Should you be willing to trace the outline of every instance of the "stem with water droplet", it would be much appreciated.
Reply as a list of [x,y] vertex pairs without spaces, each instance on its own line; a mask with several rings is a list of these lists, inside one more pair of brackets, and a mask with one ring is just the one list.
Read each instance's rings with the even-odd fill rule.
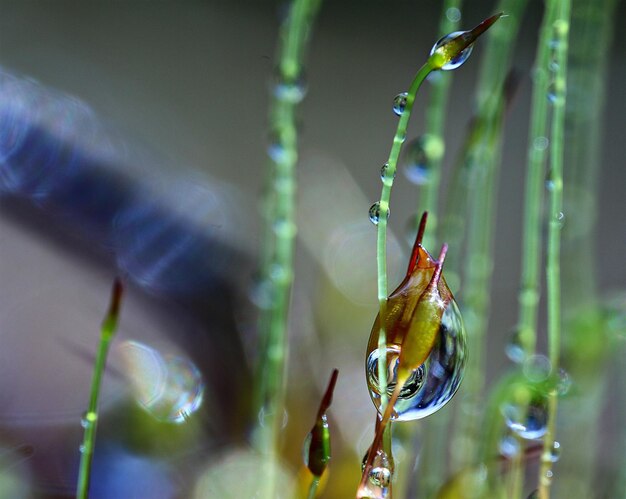
[[256,449],[266,457],[267,467],[263,483],[264,497],[275,498],[275,463],[278,454],[285,395],[285,381],[284,377],[287,353],[286,335],[291,288],[293,280],[293,264],[296,229],[295,210],[297,147],[296,109],[303,96],[302,77],[302,56],[321,0],[294,0],[285,23],[281,26],[277,85],[284,88],[275,87],[270,112],[270,126],[276,137],[276,145],[280,152],[272,157],[263,214],[265,221],[261,274],[263,282],[268,283],[270,302],[260,313],[258,325],[261,341],[254,409],[263,420],[256,429],[253,438]]
[[100,389],[110,343],[113,338],[117,328],[121,299],[123,290],[121,280],[115,280],[113,287],[109,309],[101,327],[101,334],[93,374],[88,408],[83,418],[84,432],[83,442],[80,448],[81,453],[76,498],[83,499],[88,497],[91,469],[96,437],[96,433],[98,414],[98,404]]
[[[561,303],[560,268],[560,254],[561,222],[556,218],[562,209],[564,132],[567,79],[567,62],[570,15],[570,0],[551,0],[558,6],[556,15],[552,25],[555,46],[554,91],[552,121],[550,163],[552,186],[549,192],[548,232],[546,269],[547,275],[548,341],[548,350],[553,372],[558,372],[560,357]],[[551,480],[547,475],[552,467],[551,455],[554,439],[557,405],[557,392],[554,388],[549,394],[549,416],[546,435],[544,437],[544,448],[540,466],[539,499],[549,499]]]

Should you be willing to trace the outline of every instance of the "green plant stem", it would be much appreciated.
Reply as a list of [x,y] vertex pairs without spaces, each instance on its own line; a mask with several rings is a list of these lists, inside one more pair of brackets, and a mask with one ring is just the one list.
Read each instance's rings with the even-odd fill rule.
[[117,327],[122,289],[120,281],[115,280],[109,310],[102,324],[99,344],[93,374],[88,408],[82,419],[84,430],[83,442],[80,448],[81,455],[76,496],[79,499],[84,499],[88,497],[92,462],[95,446],[98,415],[98,404],[100,389],[105,368],[107,356],[110,344],[115,334]]
[[264,205],[265,228],[263,245],[261,278],[268,296],[259,316],[259,331],[261,345],[255,393],[255,410],[260,420],[253,437],[255,448],[267,458],[268,468],[264,474],[263,497],[275,498],[275,464],[278,455],[285,396],[285,373],[287,353],[287,324],[293,274],[294,245],[296,232],[295,211],[297,147],[296,109],[304,94],[302,78],[302,57],[320,1],[316,0],[294,0],[287,18],[281,27],[277,83],[274,88],[270,114],[270,125],[274,138],[272,160]]
[[[477,457],[479,427],[482,413],[482,394],[485,383],[485,340],[488,324],[493,254],[496,188],[498,183],[504,117],[511,95],[505,95],[505,84],[511,61],[511,56],[523,13],[527,4],[526,0],[502,0],[497,8],[508,16],[495,25],[488,35],[485,53],[481,66],[477,95],[477,112],[466,143],[464,159],[456,165],[447,199],[448,207],[443,226],[443,236],[450,244],[451,265],[447,259],[448,269],[459,276],[463,265],[463,299],[461,305],[468,334],[468,348],[470,352],[463,390],[464,396],[458,408],[458,423],[455,427],[452,439],[452,464],[457,469],[470,465]],[[467,249],[463,252],[462,243],[467,227]]]
[[[429,230],[424,234],[423,245],[427,248],[433,247],[437,229],[438,199],[441,170],[445,149],[444,133],[447,104],[452,74],[442,71],[437,74],[437,78],[433,78],[430,82],[430,89],[429,101],[426,109],[424,137],[436,145],[426,148],[427,152],[433,152],[427,157],[428,166],[428,181],[420,189],[418,197],[417,221],[424,211],[429,212]],[[446,0],[443,5],[439,28],[439,36],[441,37],[457,30],[459,25],[459,21],[452,21],[447,14],[450,9],[460,9],[463,0]]]
[[[554,88],[550,159],[551,185],[549,192],[550,209],[548,213],[548,231],[546,265],[547,279],[548,340],[548,350],[553,372],[558,372],[560,359],[561,307],[560,258],[561,221],[563,198],[563,160],[567,78],[568,35],[570,26],[570,0],[552,0],[556,5],[557,13],[552,24],[553,34],[553,41],[556,45],[555,52]],[[540,466],[539,499],[549,499],[551,478],[547,476],[552,467],[551,452],[554,440],[557,405],[557,392],[553,389],[549,395],[549,417],[546,434],[544,438],[544,449]]]
[[[553,24],[556,18],[557,1],[551,1],[546,4],[538,44],[533,76],[533,88],[528,150],[524,207],[521,287],[519,294],[519,314],[518,323],[520,343],[527,357],[534,354],[536,347],[538,306],[540,294],[540,265],[542,252],[541,215],[543,209],[545,177],[545,165],[548,149],[547,137],[548,133],[550,71],[549,67]],[[523,461],[517,459],[513,464],[511,472],[511,482],[513,486],[511,493],[513,498],[521,497],[523,480]]]
[[541,215],[543,207],[545,176],[544,168],[548,150],[546,141],[548,130],[548,96],[550,80],[550,72],[548,66],[550,55],[550,42],[553,30],[552,25],[555,18],[555,2],[548,2],[544,13],[533,74],[533,88],[528,153],[524,207],[522,266],[521,286],[519,296],[519,329],[521,345],[528,356],[535,352],[536,342],[536,328],[540,288],[540,266],[542,251],[541,224]]
[[408,124],[418,89],[433,68],[429,60],[417,72],[407,92],[405,109],[400,116],[383,177],[383,185],[379,205],[379,213],[377,229],[377,272],[378,296],[381,322],[381,326],[378,341],[379,356],[378,361],[379,389],[381,396],[381,412],[384,412],[387,401],[387,368],[386,335],[383,319],[386,315],[388,290],[387,273],[387,222],[391,192],[402,145],[405,141]]
[[317,495],[317,491],[320,481],[321,477],[315,476],[312,477],[311,483],[308,490],[307,499],[314,499]]

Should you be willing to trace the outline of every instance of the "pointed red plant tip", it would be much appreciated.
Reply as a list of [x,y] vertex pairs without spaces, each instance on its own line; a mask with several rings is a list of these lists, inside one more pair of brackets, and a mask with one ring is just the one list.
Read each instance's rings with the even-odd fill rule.
[[108,317],[113,318],[117,318],[119,314],[119,311],[124,288],[121,280],[118,276],[115,280],[112,287],[110,305],[108,313]]
[[433,273],[432,277],[428,286],[429,289],[432,290],[438,289],[439,282],[442,274],[443,265],[444,263],[448,248],[448,244],[444,243],[440,252],[435,269]]
[[420,222],[414,245],[412,251],[407,270],[407,275],[410,275],[413,271],[416,265],[417,261],[419,257],[419,250],[422,244],[422,242],[425,231],[427,220],[428,212],[425,211],[422,216]]
[[505,14],[501,12],[486,19],[479,24],[469,32],[470,36],[473,37],[470,43],[474,41],[488,29]]
[[328,409],[332,403],[332,399],[335,387],[338,377],[338,370],[339,369],[335,368],[332,373],[325,393],[320,404],[317,417],[321,418]]

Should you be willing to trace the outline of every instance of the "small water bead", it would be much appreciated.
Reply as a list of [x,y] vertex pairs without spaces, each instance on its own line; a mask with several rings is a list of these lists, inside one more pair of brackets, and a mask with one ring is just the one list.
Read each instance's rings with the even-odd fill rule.
[[280,79],[275,85],[273,91],[274,97],[281,101],[296,104],[300,103],[306,95],[307,91],[307,85],[304,78],[300,77],[301,78],[296,78],[290,81]]
[[530,382],[538,382],[546,380],[549,376],[552,370],[552,366],[550,361],[545,355],[532,355],[524,360],[522,369],[525,376]]
[[565,221],[565,216],[563,212],[559,212],[555,214],[554,219],[555,223],[557,224],[558,228],[563,228]]
[[505,457],[510,459],[518,455],[521,448],[520,443],[518,439],[510,435],[503,438],[500,442],[499,446],[500,454]]
[[[387,178],[387,173],[389,169],[389,165],[390,164],[386,163],[384,164],[383,164],[380,171],[381,181],[385,182],[385,181]],[[395,179],[396,175],[397,172],[395,170],[392,179]]]
[[82,416],[81,419],[81,425],[83,428],[87,428],[90,424],[94,424],[97,420],[98,416],[97,417],[97,413],[93,412],[86,411]]
[[415,139],[408,144],[404,159],[404,173],[408,180],[417,185],[424,185],[430,181],[432,166],[432,162],[440,159],[443,157],[445,146],[441,139],[432,135],[426,134]]
[[396,115],[401,116],[405,110],[407,102],[408,92],[404,92],[397,94],[393,101],[393,111]]
[[[369,218],[372,223],[373,224],[377,226],[380,220],[380,202],[376,202],[370,207],[369,212]],[[387,211],[387,218],[389,218],[390,212],[389,208]]]
[[543,136],[539,136],[534,139],[533,143],[533,147],[537,150],[545,150],[547,149],[549,145],[549,141],[547,137]]
[[549,102],[549,103],[554,104],[557,102],[557,91],[556,86],[554,82],[552,82],[548,87],[547,94],[547,98]]
[[512,331],[508,342],[505,347],[505,353],[508,358],[513,362],[517,364],[521,364],[526,359],[526,353],[523,346],[522,342],[520,329],[516,327]]
[[[470,56],[473,50],[473,44],[471,44],[463,50],[455,57],[441,67],[441,70],[453,70],[461,66]],[[465,31],[455,31],[441,38],[432,48],[429,55],[433,55],[437,49],[438,49],[455,38],[467,32]]]
[[461,12],[458,8],[454,7],[451,7],[446,10],[446,18],[451,22],[455,23],[460,21],[461,17]]
[[560,396],[564,396],[570,391],[572,384],[571,378],[565,369],[561,368],[559,370],[557,383],[556,386],[557,394]]
[[[437,340],[428,358],[419,368],[414,371],[405,384],[394,407],[396,413],[391,419],[402,421],[421,419],[439,410],[453,397],[459,387],[463,377],[467,355],[466,334],[461,315],[456,302],[452,300],[443,314]],[[366,375],[370,396],[376,408],[380,411],[380,390],[378,380],[378,360],[377,335],[371,335],[368,347],[368,354],[366,362]],[[388,374],[387,394],[390,396],[395,388],[400,349],[399,345],[389,344],[387,348]]]
[[555,463],[559,461],[561,453],[561,446],[559,442],[558,441],[554,441],[551,449],[549,453],[548,458],[550,462]]
[[[393,464],[386,452],[379,448],[373,461],[372,467],[369,473],[369,479],[370,483],[379,488],[383,489],[387,489],[390,485],[393,474]],[[364,472],[369,452],[366,452],[362,461],[361,470]]]
[[274,289],[271,279],[256,277],[250,287],[249,294],[250,300],[260,309],[268,309],[272,306],[273,302],[272,298]]
[[513,402],[507,403],[502,406],[501,411],[510,430],[522,438],[527,439],[536,439],[540,438],[546,433],[548,416],[547,398],[540,394],[535,394],[527,404]]

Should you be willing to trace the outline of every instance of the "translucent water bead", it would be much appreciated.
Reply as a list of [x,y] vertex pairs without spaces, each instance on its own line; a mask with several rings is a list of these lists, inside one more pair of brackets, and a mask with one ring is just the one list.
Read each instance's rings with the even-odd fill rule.
[[[456,303],[453,299],[448,305],[443,315],[437,340],[426,362],[416,369],[405,384],[395,405],[395,420],[406,421],[424,418],[440,409],[452,398],[458,389],[462,380],[467,356],[466,334],[460,312]],[[372,334],[368,347],[366,367],[369,393],[376,407],[380,411],[380,396],[378,380],[378,361],[379,353],[377,348],[378,334]],[[393,338],[389,335],[390,342],[387,347],[388,382],[386,395],[391,396],[396,384],[397,368],[401,350],[399,345],[393,344]],[[390,297],[390,307],[394,306]]]
[[393,103],[393,111],[396,115],[401,116],[406,108],[408,92],[402,92],[395,97]]
[[[470,56],[473,50],[473,44],[470,44],[455,57],[441,67],[442,70],[453,70],[461,66]],[[453,39],[459,36],[470,32],[464,31],[455,31],[443,37],[435,43],[430,52],[432,56],[436,50]]]
[[[373,224],[377,226],[380,220],[380,211],[381,211],[379,202],[376,202],[370,207],[369,212],[369,218],[372,223]],[[387,218],[389,218],[390,211],[388,208],[387,213]]]
[[[388,457],[387,453],[379,449],[374,458],[373,465],[368,475],[368,483],[366,495],[362,495],[361,498],[364,499],[367,497],[378,498],[384,498],[388,495],[393,475],[393,460]],[[369,452],[364,455],[362,462],[362,471],[364,471]]]
[[504,404],[501,408],[502,414],[509,429],[524,439],[536,439],[540,438],[546,433],[548,417],[548,404],[547,397],[539,392],[533,393],[529,393],[530,399],[527,403],[519,402],[509,402]]

